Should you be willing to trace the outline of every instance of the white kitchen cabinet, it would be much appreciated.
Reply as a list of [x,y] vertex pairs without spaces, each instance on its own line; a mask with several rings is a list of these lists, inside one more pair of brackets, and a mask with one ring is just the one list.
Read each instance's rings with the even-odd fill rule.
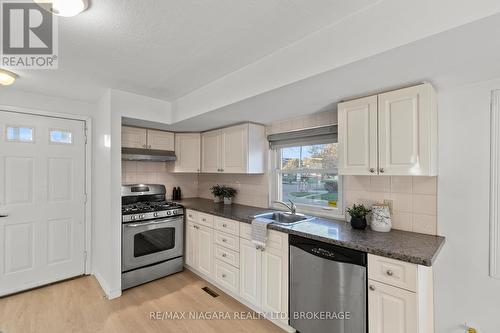
[[262,311],[270,313],[274,313],[277,315],[288,314],[288,253],[284,250],[267,247],[262,253]]
[[265,168],[266,146],[265,129],[263,125],[249,124],[250,123],[228,127],[218,130],[202,133],[202,172],[207,173],[263,173]]
[[253,242],[244,238],[240,238],[240,295],[244,300],[257,307],[261,307],[261,301],[262,287],[261,283],[262,279],[261,277],[262,273],[262,251],[258,250]]
[[434,328],[433,275],[431,267],[417,265],[389,258],[368,254],[368,320],[370,333],[434,333]]
[[196,267],[195,259],[196,247],[195,249],[196,239],[196,227],[194,223],[188,220],[186,224],[185,250],[185,264],[191,267]]
[[369,287],[368,308],[369,316],[369,333],[418,333],[417,320],[417,303],[416,294],[412,292],[375,281],[369,279],[368,283]]
[[216,173],[220,172],[221,168],[220,164],[221,156],[221,130],[207,132],[201,134],[202,142],[202,172],[207,173]]
[[122,147],[129,148],[147,148],[147,129],[126,126],[122,126],[121,141]]
[[437,109],[436,94],[431,84],[423,84],[346,102],[338,104],[338,113],[339,173],[343,175],[421,175],[432,176],[437,175]]
[[175,133],[175,150],[176,158],[174,171],[180,173],[197,173],[201,171],[201,137],[199,133]]
[[377,96],[367,97],[339,104],[338,113],[338,138],[339,144],[338,148],[339,164],[339,173],[349,175],[365,175],[374,174],[377,169]]
[[170,151],[174,151],[174,133],[156,130],[126,126],[122,126],[122,147],[129,148],[136,148],[149,149]]
[[151,149],[157,150],[174,151],[175,147],[175,137],[174,133],[170,132],[156,130],[152,130],[148,129],[147,132],[147,140],[148,148]]
[[196,231],[196,235],[195,254],[196,258],[195,260],[196,264],[195,268],[200,272],[205,275],[211,277],[213,276],[214,266],[214,258],[213,251],[214,247],[213,242],[213,229],[206,226],[201,225],[197,225]]

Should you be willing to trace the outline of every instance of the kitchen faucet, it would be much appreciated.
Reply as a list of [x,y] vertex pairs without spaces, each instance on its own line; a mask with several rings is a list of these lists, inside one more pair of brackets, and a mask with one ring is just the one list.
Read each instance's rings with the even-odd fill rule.
[[296,214],[296,207],[295,203],[290,200],[290,205],[284,202],[280,201],[275,201],[273,202],[279,204],[283,205],[289,209],[291,214]]

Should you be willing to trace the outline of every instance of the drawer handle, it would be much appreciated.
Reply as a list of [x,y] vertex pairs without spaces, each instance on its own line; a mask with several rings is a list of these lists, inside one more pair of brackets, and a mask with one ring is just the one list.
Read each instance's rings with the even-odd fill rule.
[[224,238],[223,237],[222,242],[226,243],[228,241]]
[[227,224],[223,223],[225,224],[221,225],[225,228],[227,227]]
[[222,257],[226,257],[226,253],[224,253],[223,252]]
[[389,276],[393,276],[393,271],[389,269],[389,270],[386,271],[386,274]]
[[371,168],[369,169],[370,173],[374,173],[375,171],[375,169],[373,168]]
[[222,278],[226,278],[226,274],[222,274]]
[[374,285],[370,285],[369,288],[371,291],[375,291],[376,289]]
[[201,218],[203,219],[201,220],[205,222],[207,220],[205,218]]

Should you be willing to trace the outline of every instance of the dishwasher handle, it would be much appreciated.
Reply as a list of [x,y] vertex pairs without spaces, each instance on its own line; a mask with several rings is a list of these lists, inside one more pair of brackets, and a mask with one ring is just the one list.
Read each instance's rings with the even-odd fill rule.
[[367,266],[367,260],[366,253],[359,251],[318,241],[292,235],[290,237],[290,246],[293,246],[313,255],[329,260],[357,265],[365,267]]

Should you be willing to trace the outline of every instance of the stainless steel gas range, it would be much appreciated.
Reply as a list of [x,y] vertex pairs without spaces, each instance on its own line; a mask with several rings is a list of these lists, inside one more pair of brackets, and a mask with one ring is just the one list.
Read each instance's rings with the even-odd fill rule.
[[175,203],[166,201],[166,190],[164,185],[146,184],[122,185],[122,290],[181,271],[183,267],[183,207]]

